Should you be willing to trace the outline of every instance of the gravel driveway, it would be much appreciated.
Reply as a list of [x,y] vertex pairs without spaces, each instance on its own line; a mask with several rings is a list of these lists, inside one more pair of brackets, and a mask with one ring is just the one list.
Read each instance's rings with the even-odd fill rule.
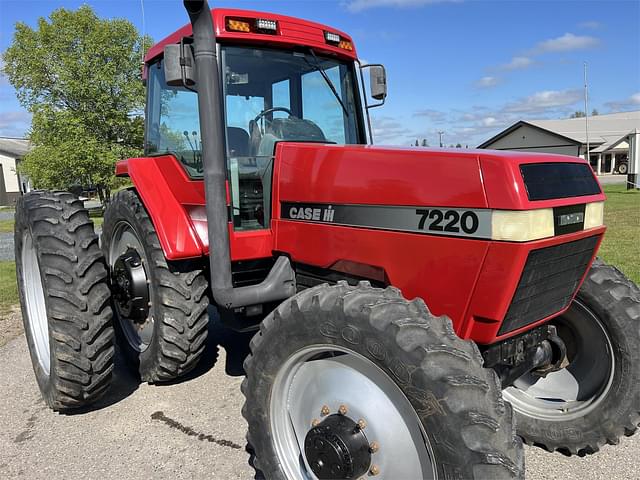
[[[240,413],[243,400],[240,390],[242,361],[249,337],[226,334],[222,336],[215,334],[227,348],[236,353],[232,358],[222,351],[216,362],[210,350],[201,367],[189,380],[166,386],[138,385],[133,376],[118,365],[115,385],[110,394],[91,411],[67,416],[54,413],[47,409],[40,397],[32,371],[24,335],[16,338],[0,349],[0,478],[59,479],[79,478],[174,479],[254,479],[245,450],[245,423]],[[549,454],[536,449],[526,448],[527,479],[563,479],[567,480],[626,479],[637,478],[640,470],[640,435],[622,440],[617,447],[605,446],[600,454],[583,458]]]

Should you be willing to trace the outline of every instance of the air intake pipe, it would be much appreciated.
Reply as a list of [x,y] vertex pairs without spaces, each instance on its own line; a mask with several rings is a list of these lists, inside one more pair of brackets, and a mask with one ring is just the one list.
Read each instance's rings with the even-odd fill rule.
[[200,126],[201,132],[203,170],[208,226],[210,273],[210,285],[213,298],[218,306],[228,310],[249,305],[255,305],[287,298],[295,294],[295,275],[286,256],[279,257],[265,280],[257,285],[234,288],[232,282],[231,263],[229,241],[230,216],[226,192],[226,171],[224,141],[224,127],[220,81],[220,77],[216,55],[216,43],[211,12],[207,0],[184,0],[184,6],[189,16],[192,27]]

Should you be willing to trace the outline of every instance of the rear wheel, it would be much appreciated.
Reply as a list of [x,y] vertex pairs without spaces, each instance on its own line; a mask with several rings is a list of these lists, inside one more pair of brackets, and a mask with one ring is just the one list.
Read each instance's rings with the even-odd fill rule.
[[15,244],[18,285],[26,336],[38,385],[48,406],[56,411],[65,411],[89,405],[106,392],[112,377],[114,349],[113,341],[112,314],[105,265],[91,221],[81,201],[69,193],[31,192],[19,198],[16,208]]
[[513,406],[516,413],[518,432],[528,443],[541,446],[551,451],[558,450],[566,454],[587,454],[596,452],[605,443],[616,444],[621,436],[634,434],[640,421],[640,309],[640,289],[615,268],[596,260],[569,310],[552,322],[567,348],[567,355],[562,369],[548,374],[543,378],[529,374],[525,375],[504,391],[504,396]]
[[377,475],[382,479],[469,478],[521,478],[525,472],[521,442],[514,434],[510,407],[503,403],[495,373],[481,367],[481,358],[474,344],[460,340],[453,331],[449,319],[433,317],[420,299],[408,303],[393,287],[385,290],[373,288],[365,282],[356,287],[340,284],[336,286],[324,285],[307,290],[285,302],[266,318],[251,344],[252,353],[245,362],[246,377],[242,390],[247,400],[242,411],[249,424],[248,438],[255,454],[252,464],[269,479],[348,479]]
[[134,369],[138,371],[142,380],[150,382],[170,381],[188,372],[195,367],[205,348],[208,323],[208,285],[201,263],[194,261],[170,262],[165,258],[153,225],[137,194],[131,190],[123,190],[114,195],[106,210],[103,228],[103,247],[109,267],[111,286],[113,291],[117,331],[120,343]]

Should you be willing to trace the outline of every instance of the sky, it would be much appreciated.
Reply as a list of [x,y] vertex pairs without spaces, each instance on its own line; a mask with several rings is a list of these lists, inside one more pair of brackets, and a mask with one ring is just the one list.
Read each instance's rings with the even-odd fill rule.
[[[443,143],[476,146],[516,121],[530,119],[567,118],[575,110],[584,110],[584,61],[588,66],[589,110],[597,109],[600,114],[640,109],[640,0],[590,0],[514,0],[508,1],[448,0],[222,1],[209,0],[211,6],[246,8],[284,14],[320,22],[344,31],[352,35],[360,60],[386,65],[389,89],[386,105],[372,111],[375,143],[407,145],[425,137],[431,146],[439,144],[439,132],[443,132]],[[15,22],[23,22],[32,25],[58,7],[73,9],[87,2],[101,17],[125,17],[143,31],[141,0],[39,0],[0,0],[0,52],[11,43]],[[158,41],[189,20],[180,0],[144,0],[144,31]],[[20,137],[28,133],[31,117],[19,104],[6,78],[0,75],[0,136]]]

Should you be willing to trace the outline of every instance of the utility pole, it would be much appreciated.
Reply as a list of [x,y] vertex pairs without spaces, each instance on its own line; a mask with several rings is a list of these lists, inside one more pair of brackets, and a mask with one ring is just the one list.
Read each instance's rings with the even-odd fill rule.
[[[588,103],[588,92],[587,69],[587,63],[585,60],[584,65],[584,88],[585,122],[586,144],[586,159],[590,164],[590,152],[589,133],[588,120],[589,116]],[[597,173],[600,174],[600,165],[597,165]]]
[[445,132],[443,131],[438,131],[439,139],[439,145],[442,149],[443,145],[443,136]]

